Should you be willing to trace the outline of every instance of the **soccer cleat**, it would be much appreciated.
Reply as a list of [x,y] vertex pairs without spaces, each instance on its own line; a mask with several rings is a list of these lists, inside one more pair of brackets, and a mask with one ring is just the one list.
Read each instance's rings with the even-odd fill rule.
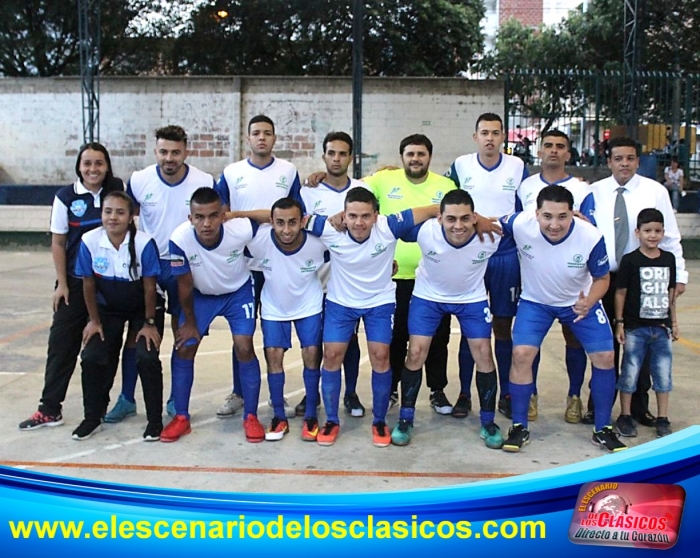
[[166,414],[171,417],[174,418],[177,414],[174,401],[173,399],[169,399],[166,403]]
[[492,449],[501,449],[504,445],[504,439],[499,427],[494,423],[492,422],[481,426],[480,433],[481,440],[484,440],[486,447]]
[[317,418],[311,417],[304,420],[304,423],[302,429],[301,437],[303,441],[316,441],[319,431],[319,426]]
[[229,418],[235,415],[239,411],[243,408],[243,398],[239,395],[235,393],[230,393],[226,398],[222,405],[218,408],[216,414],[218,418]]
[[[293,418],[297,416],[296,413],[296,409],[290,406],[286,398],[283,398],[284,404],[284,409],[286,418]],[[268,401],[268,406],[272,408],[273,408],[272,400],[270,398]]]
[[398,391],[392,391],[391,395],[390,396],[389,409],[390,409],[398,405],[399,401],[399,396]]
[[363,417],[365,413],[365,408],[361,403],[357,394],[358,393],[352,393],[344,396],[344,405],[346,410],[351,416],[356,417]]
[[499,412],[509,419],[512,419],[512,412],[511,401],[510,395],[505,396],[499,399],[497,407]]
[[405,446],[409,444],[411,439],[412,433],[414,427],[412,423],[404,419],[400,419],[391,434],[391,443],[398,446]]
[[602,430],[593,432],[592,443],[605,450],[613,453],[627,449],[627,446],[620,441],[611,426],[605,426]]
[[447,398],[442,390],[436,390],[431,393],[430,398],[430,403],[435,412],[442,415],[447,415],[451,414],[453,407]]
[[638,433],[636,426],[634,421],[630,415],[623,415],[621,414],[618,418],[615,425],[617,433],[621,436],[626,437],[636,437]]
[[183,415],[176,415],[171,421],[162,431],[160,435],[160,441],[168,443],[176,441],[183,436],[191,433],[191,427],[189,419]]
[[518,423],[513,425],[509,430],[508,437],[503,444],[502,449],[507,452],[519,452],[523,446],[528,444],[530,441],[530,435],[529,430],[524,427],[523,425]]
[[259,443],[266,439],[266,433],[264,428],[259,421],[257,417],[251,413],[247,415],[243,423],[246,440],[251,443]]
[[565,413],[564,418],[567,423],[575,424],[581,422],[583,413],[582,412],[582,403],[579,396],[567,396],[567,404]]
[[93,435],[103,429],[101,421],[87,420],[83,420],[77,428],[73,431],[72,436],[73,440],[83,441],[89,439]]
[[319,445],[326,446],[330,446],[334,444],[339,434],[340,427],[336,422],[328,421],[324,426],[318,433],[316,440]]
[[160,440],[162,429],[163,431],[163,426],[162,422],[149,422],[143,434],[143,441],[148,442],[152,442]]
[[113,408],[104,416],[103,421],[106,423],[117,423],[129,417],[137,415],[136,403],[129,402],[122,394],[120,394]]
[[19,431],[29,431],[44,427],[55,427],[63,424],[62,414],[52,415],[45,414],[40,411],[36,411],[30,418],[18,424]]
[[265,434],[265,440],[270,441],[278,441],[282,439],[289,431],[288,421],[273,417],[270,425]]
[[472,409],[472,404],[471,400],[468,395],[461,393],[458,398],[456,403],[452,409],[451,415],[456,418],[466,418]]
[[384,421],[380,421],[372,425],[373,443],[374,447],[388,447],[391,443],[391,436],[388,429],[387,425]]
[[657,417],[655,422],[657,437],[663,437],[672,434],[672,431],[670,423],[667,417]]
[[538,415],[538,394],[533,394],[530,399],[528,409],[528,420],[533,421],[537,419]]

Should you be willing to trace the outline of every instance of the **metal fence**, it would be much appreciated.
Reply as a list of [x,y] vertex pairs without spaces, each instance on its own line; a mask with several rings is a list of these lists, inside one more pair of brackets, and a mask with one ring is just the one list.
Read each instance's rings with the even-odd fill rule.
[[521,70],[505,76],[506,139],[509,150],[532,164],[537,164],[537,140],[542,132],[555,127],[567,133],[572,141],[572,164],[597,166],[605,164],[605,140],[624,135],[631,136],[641,144],[646,161],[663,168],[673,155],[677,155],[691,181],[700,182],[700,163],[696,138],[700,121],[700,76],[669,72],[638,72],[634,78],[635,89],[634,117],[624,113],[625,104],[623,94],[625,79],[621,72],[594,72],[578,70]]

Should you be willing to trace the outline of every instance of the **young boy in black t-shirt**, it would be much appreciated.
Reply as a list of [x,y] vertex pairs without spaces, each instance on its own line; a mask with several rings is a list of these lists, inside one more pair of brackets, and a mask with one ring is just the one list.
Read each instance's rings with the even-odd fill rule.
[[668,400],[672,385],[672,357],[671,342],[680,336],[676,320],[674,295],[676,280],[676,264],[674,255],[659,248],[659,244],[664,236],[664,218],[661,212],[650,207],[639,212],[635,233],[640,242],[639,248],[623,257],[620,263],[616,286],[615,303],[615,335],[619,343],[625,347],[620,375],[617,386],[620,392],[621,414],[615,426],[621,436],[637,436],[634,420],[630,415],[631,398],[636,389],[640,368],[648,354],[658,409],[656,423],[657,437],[663,437],[672,432],[668,418]]

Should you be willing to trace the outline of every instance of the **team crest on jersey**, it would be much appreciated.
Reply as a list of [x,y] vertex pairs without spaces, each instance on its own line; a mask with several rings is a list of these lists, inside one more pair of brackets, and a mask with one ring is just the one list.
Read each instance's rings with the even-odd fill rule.
[[199,259],[197,254],[195,254],[189,257],[189,263],[190,267],[198,267],[202,265],[202,261]]
[[71,212],[78,217],[82,217],[86,213],[87,209],[87,203],[83,200],[79,200],[72,201],[70,208]]
[[403,199],[404,197],[401,193],[401,189],[398,187],[393,187],[387,195],[387,198],[392,199]]
[[104,257],[97,257],[93,259],[93,268],[97,273],[104,274],[108,270],[109,266],[109,262],[108,258]]
[[485,251],[481,251],[477,254],[476,259],[472,259],[472,264],[479,264],[484,262],[487,258],[487,254]]
[[245,188],[247,185],[247,183],[243,182],[244,178],[243,176],[239,176],[236,180],[235,184],[234,185],[234,189],[237,190]]
[[316,271],[317,267],[314,263],[314,259],[308,259],[310,260],[306,260],[305,264],[299,269],[303,273],[312,273]]
[[436,251],[430,250],[425,254],[425,258],[435,263],[440,263],[440,261],[436,256],[438,255]]
[[584,267],[585,266],[585,262],[584,257],[580,254],[575,254],[572,259],[571,261],[567,262],[567,266],[568,268],[579,269]]
[[145,195],[144,199],[140,202],[140,205],[147,207],[153,207],[157,205],[157,201],[152,199],[154,195],[153,192],[150,192]]
[[516,188],[515,180],[511,177],[508,177],[505,184],[501,188],[505,191],[514,191]]
[[375,252],[372,253],[371,256],[373,258],[380,255],[384,252],[385,252],[387,248],[381,243],[377,243],[375,246]]
[[440,191],[439,191],[435,193],[435,197],[432,198],[431,203],[436,204],[440,204],[444,196],[444,192]]
[[231,263],[235,261],[240,258],[241,254],[240,250],[232,250],[227,258],[227,263]]
[[466,190],[468,189],[472,189],[474,187],[470,184],[472,179],[472,177],[470,176],[466,176],[468,177],[465,177],[462,184],[462,188]]
[[265,258],[261,261],[260,266],[263,270],[271,272],[272,271],[272,267],[269,264],[269,259],[267,258]]
[[275,185],[277,186],[275,187],[287,189],[288,185],[286,176],[280,176],[279,180],[278,181]]
[[529,252],[532,248],[532,246],[528,244],[526,244],[519,248],[519,255],[526,258],[530,260],[534,260],[534,256]]

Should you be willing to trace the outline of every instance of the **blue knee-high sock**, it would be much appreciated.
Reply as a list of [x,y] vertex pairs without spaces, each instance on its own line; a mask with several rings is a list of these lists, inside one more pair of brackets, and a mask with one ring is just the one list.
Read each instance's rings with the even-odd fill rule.
[[494,352],[497,365],[500,393],[500,398],[504,398],[510,394],[510,386],[509,377],[512,360],[512,355],[513,345],[512,340],[502,340],[496,339],[494,345]]
[[237,358],[234,350],[232,350],[232,364],[233,386],[233,393],[234,393],[242,397],[243,395],[243,389],[240,376],[240,364]]
[[174,401],[177,415],[184,415],[189,421],[189,404],[194,375],[194,361],[180,358],[177,354],[173,353],[171,362],[172,370],[172,394]]
[[476,378],[477,389],[480,402],[480,422],[482,426],[494,422],[495,418],[496,397],[497,387],[497,375],[495,370],[488,372],[481,372],[477,371]]
[[286,416],[284,406],[284,395],[285,375],[284,371],[277,373],[268,373],[267,377],[270,395],[271,400],[275,417],[282,420],[286,420]]
[[614,368],[606,369],[602,369],[592,366],[591,390],[595,411],[595,430],[599,431],[606,426],[611,425],[611,416],[615,393],[615,373]]
[[244,418],[251,414],[257,416],[257,408],[260,394],[261,378],[260,368],[258,359],[255,356],[251,361],[245,362],[240,362],[240,379],[242,388],[244,403]]
[[372,370],[372,377],[373,407],[373,424],[380,422],[385,422],[391,391],[391,387],[392,375],[391,370],[382,373]]
[[343,362],[343,366],[345,381],[345,396],[356,392],[356,389],[359,373],[360,349],[358,340],[356,335],[353,335],[348,345]]
[[458,358],[460,386],[460,393],[470,396],[471,392],[471,385],[474,371],[475,363],[468,345],[467,339],[462,336],[460,340]]
[[303,373],[303,378],[306,394],[306,405],[305,418],[315,418],[319,399],[319,386],[321,374],[320,370],[316,369],[310,369],[304,366]]
[[526,384],[517,384],[510,382],[510,391],[512,410],[512,418],[513,424],[522,424],[526,429],[528,426],[528,408],[530,399],[533,392],[534,386],[532,383]]
[[568,396],[580,396],[581,390],[584,380],[587,363],[587,357],[585,351],[581,346],[577,348],[566,346],[565,357],[567,372],[569,379],[569,387]]
[[121,393],[126,399],[132,403],[135,403],[135,390],[138,376],[138,372],[136,366],[136,347],[124,347],[122,354],[122,388]]
[[539,350],[533,361],[532,367],[533,379],[533,392],[535,395],[538,393],[537,388],[537,380],[540,362],[540,357],[541,353]]
[[[340,370],[330,371],[322,367],[321,370],[321,388],[324,405],[326,413],[327,421],[339,424],[338,410],[341,387],[341,377]],[[307,394],[307,409],[309,399]]]

